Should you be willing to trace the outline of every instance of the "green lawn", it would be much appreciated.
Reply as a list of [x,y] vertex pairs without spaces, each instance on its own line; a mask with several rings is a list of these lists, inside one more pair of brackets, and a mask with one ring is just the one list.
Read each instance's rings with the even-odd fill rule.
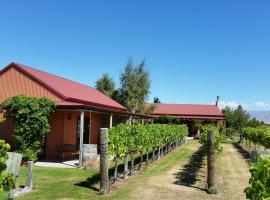
[[[146,178],[157,175],[167,170],[174,165],[180,160],[188,160],[192,153],[189,148],[185,148],[191,144],[185,144],[179,149],[172,152],[163,159],[159,161],[156,161],[148,166],[144,173],[138,176],[134,177],[129,177],[127,181],[118,188],[120,185],[116,186],[117,190],[113,192],[105,197],[97,194],[99,183],[99,175],[98,171],[93,170],[89,171],[74,169],[45,168],[35,168],[33,173],[33,180],[35,191],[20,197],[18,199],[32,200],[37,199],[51,200],[56,199],[118,199],[127,199],[127,194],[137,185],[143,183]],[[25,184],[26,168],[22,168],[20,172],[20,176],[17,182],[17,185],[21,185]],[[195,140],[190,143],[196,142]]]

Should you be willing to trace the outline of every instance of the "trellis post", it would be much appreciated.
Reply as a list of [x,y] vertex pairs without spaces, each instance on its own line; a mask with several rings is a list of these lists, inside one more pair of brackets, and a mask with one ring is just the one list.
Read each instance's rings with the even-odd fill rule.
[[81,111],[80,114],[80,145],[79,160],[79,167],[81,168],[83,164],[83,146],[84,130],[84,111]]
[[102,195],[107,194],[109,191],[109,184],[108,165],[108,128],[101,128],[100,131],[100,178],[101,176],[100,183],[100,189],[99,193]]
[[217,189],[215,185],[215,175],[216,171],[215,155],[215,135],[213,131],[211,130],[208,131],[207,144],[207,170],[208,174],[207,178],[208,192],[212,194],[216,194],[217,193]]

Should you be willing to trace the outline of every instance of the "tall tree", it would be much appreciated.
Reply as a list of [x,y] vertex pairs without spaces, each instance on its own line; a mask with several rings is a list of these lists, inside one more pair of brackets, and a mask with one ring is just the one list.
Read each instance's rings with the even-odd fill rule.
[[247,112],[243,109],[241,105],[240,104],[237,108],[237,109],[234,110],[228,107],[227,106],[224,110],[223,108],[223,113],[226,120],[227,127],[235,131],[241,131],[241,129],[245,127],[249,121],[249,116]]
[[160,99],[158,97],[154,97],[154,103],[161,103]]
[[110,97],[112,97],[114,93],[115,89],[115,84],[112,78],[107,74],[103,74],[101,78],[96,81],[96,83],[95,88],[106,95]]
[[153,112],[156,108],[157,106],[155,104],[151,104],[147,105],[146,104],[142,107],[141,108],[138,112],[139,112],[139,113],[148,115],[153,113]]
[[226,127],[229,128],[234,128],[235,120],[234,110],[227,106],[226,108],[222,110],[224,117],[226,120]]
[[150,92],[150,83],[149,74],[147,70],[146,72],[145,66],[145,62],[144,60],[140,63],[136,65],[133,63],[131,59],[130,58],[125,68],[120,77],[120,87],[116,100],[117,100],[125,106],[132,112],[138,112],[143,108],[144,104],[147,99]]
[[240,104],[234,112],[236,120],[235,118],[235,126],[236,130],[240,130],[239,131],[246,126],[248,122],[250,117],[248,113],[243,109],[241,105]]

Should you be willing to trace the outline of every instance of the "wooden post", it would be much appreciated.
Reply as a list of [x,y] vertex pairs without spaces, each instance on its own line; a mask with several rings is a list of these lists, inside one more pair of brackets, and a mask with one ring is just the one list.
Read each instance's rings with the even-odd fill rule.
[[215,186],[215,171],[216,166],[215,161],[215,136],[213,131],[211,130],[208,131],[207,146],[207,168],[208,176],[207,178],[208,192],[212,194],[216,194],[217,192],[217,190]]
[[92,112],[90,112],[89,115],[89,144],[91,144],[92,130]]
[[113,114],[111,114],[110,117],[110,121],[109,128],[112,128],[113,124]]
[[108,128],[101,128],[100,131],[100,178],[101,176],[100,183],[100,189],[99,193],[102,195],[108,193],[109,191],[108,185],[109,185],[108,165]]
[[128,153],[125,153],[124,164],[124,178],[126,179],[127,178],[128,170]]
[[84,133],[84,111],[81,111],[80,114],[80,145],[79,160],[79,167],[81,168],[83,164],[83,139],[84,135],[83,137]]
[[132,120],[133,122],[132,117],[133,116],[129,116],[128,123],[128,125],[132,125]]

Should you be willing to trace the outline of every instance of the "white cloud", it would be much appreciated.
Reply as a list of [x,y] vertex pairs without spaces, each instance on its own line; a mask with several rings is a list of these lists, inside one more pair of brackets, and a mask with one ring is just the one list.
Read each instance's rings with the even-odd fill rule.
[[238,107],[239,104],[235,101],[226,101],[228,102],[224,101],[220,101],[219,103],[219,107],[222,108],[224,108],[228,106],[229,107],[234,109]]
[[255,107],[261,109],[270,108],[269,104],[266,103],[262,101],[259,101],[254,103]]
[[240,105],[245,109],[249,107],[250,106],[246,103],[239,103],[233,100],[229,100],[231,101],[221,101],[219,102],[219,106],[221,109],[227,107],[227,106],[233,109],[235,109]]
[[219,108],[222,109],[228,106],[229,107],[232,109],[236,109],[240,104],[245,110],[266,110],[270,109],[270,104],[266,103],[262,101],[258,101],[253,103],[247,104],[249,103],[242,102],[240,103],[234,100],[231,100],[227,101],[219,101]]
[[245,109],[249,108],[249,104],[245,103],[244,103],[239,104]]

